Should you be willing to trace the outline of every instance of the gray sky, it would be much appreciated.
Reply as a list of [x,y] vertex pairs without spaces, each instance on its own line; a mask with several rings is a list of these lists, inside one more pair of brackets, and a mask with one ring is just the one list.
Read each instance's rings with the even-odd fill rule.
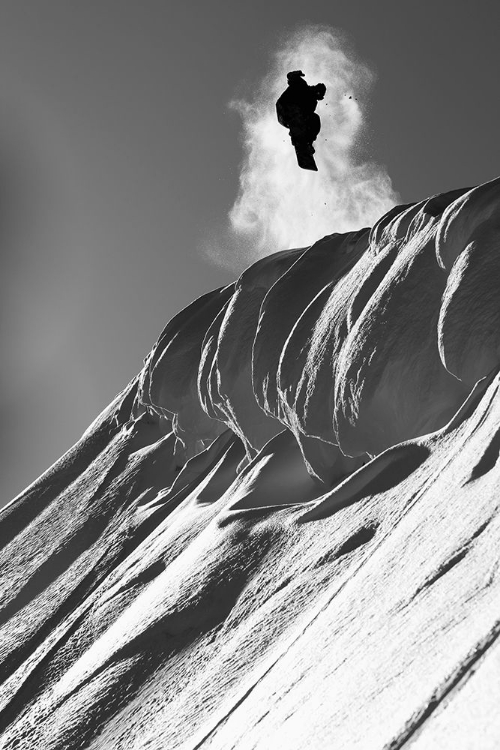
[[394,1],[355,0],[292,2],[166,2],[114,0],[0,0],[0,236],[2,257],[1,292],[1,505],[33,480],[69,447],[98,413],[135,374],[168,319],[199,294],[231,281],[235,274],[211,263],[204,253],[207,237],[220,237],[238,192],[240,163],[243,159],[241,117],[227,106],[232,98],[251,98],[270,65],[270,57],[286,33],[304,23],[324,24],[347,33],[351,53],[377,75],[364,106],[366,127],[359,145],[365,157],[384,166],[403,202],[416,201],[439,191],[481,183],[498,175],[499,72],[499,11],[494,3],[479,0],[474,6],[450,0]]

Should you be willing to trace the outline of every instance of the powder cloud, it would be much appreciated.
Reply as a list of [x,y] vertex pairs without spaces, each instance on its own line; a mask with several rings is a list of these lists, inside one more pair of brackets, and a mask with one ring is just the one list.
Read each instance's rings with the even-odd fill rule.
[[[241,115],[244,134],[244,158],[241,167],[239,193],[229,213],[230,227],[247,262],[277,250],[308,245],[327,234],[349,231],[370,225],[399,201],[384,166],[358,159],[357,152],[361,135],[366,124],[366,102],[368,93],[374,81],[374,75],[367,66],[356,60],[342,34],[327,27],[307,26],[286,37],[274,56],[269,74],[263,80],[254,99],[233,101],[229,105]],[[299,169],[287,129],[279,124],[276,117],[275,102],[287,85],[286,72],[297,69],[304,71],[308,84],[323,82],[327,88],[326,96],[317,106],[323,127],[315,144],[318,173]]]

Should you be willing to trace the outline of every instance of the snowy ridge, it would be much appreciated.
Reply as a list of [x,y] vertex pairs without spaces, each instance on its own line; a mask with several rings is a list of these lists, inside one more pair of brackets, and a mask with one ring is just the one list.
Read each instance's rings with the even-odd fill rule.
[[499,178],[473,189],[458,190],[391,210],[370,229],[325,237],[310,247],[266,257],[247,269],[233,285],[202,296],[171,320],[146,360],[142,371],[89,428],[79,442],[1,513],[0,748],[72,748],[327,748],[498,748],[500,593],[499,563],[500,347],[500,182]]

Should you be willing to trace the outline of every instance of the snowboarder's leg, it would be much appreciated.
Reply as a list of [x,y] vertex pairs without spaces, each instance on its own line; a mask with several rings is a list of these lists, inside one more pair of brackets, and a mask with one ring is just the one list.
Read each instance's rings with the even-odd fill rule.
[[302,127],[294,127],[290,128],[290,136],[292,144],[297,150],[298,147],[301,151],[313,154],[314,150],[312,146],[312,141],[306,127],[300,126]]
[[315,113],[311,113],[307,119],[294,124],[290,129],[290,136],[294,147],[300,148],[303,153],[307,153],[311,155],[315,153],[313,143],[316,139],[321,127],[321,122],[319,116]]
[[307,124],[306,133],[306,139],[312,154],[316,152],[312,144],[316,139],[319,132],[321,128],[321,122],[319,117],[316,113],[312,113]]
[[312,113],[311,117],[310,126],[310,133],[312,141],[316,140],[321,128],[321,123],[319,115],[316,113]]

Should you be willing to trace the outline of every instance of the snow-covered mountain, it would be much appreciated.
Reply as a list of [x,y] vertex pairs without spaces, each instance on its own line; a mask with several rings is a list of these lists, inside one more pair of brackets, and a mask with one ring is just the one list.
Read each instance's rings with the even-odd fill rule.
[[370,229],[325,237],[310,247],[267,256],[247,269],[234,284],[200,297],[168,323],[137,377],[92,424],[77,444],[0,514],[1,570],[1,748],[24,750],[102,749],[311,748],[453,750],[500,747],[500,514],[500,178],[478,187],[437,195],[421,203],[393,208]]

